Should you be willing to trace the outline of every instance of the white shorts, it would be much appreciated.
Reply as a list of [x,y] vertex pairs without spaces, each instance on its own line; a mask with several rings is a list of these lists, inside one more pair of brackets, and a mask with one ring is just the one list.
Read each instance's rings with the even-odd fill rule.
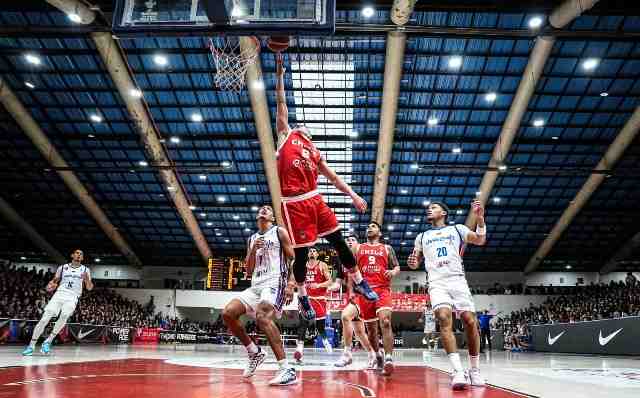
[[280,318],[282,314],[282,310],[284,303],[284,289],[277,286],[266,286],[262,287],[251,287],[241,292],[237,298],[245,304],[247,316],[255,318],[257,305],[262,302],[270,304],[275,308],[277,317]]
[[55,317],[61,313],[65,314],[69,317],[74,312],[77,304],[78,298],[74,296],[56,292],[46,306],[44,310],[46,312],[53,313]]
[[458,312],[467,312],[465,311],[475,312],[475,304],[466,280],[463,276],[454,276],[437,280],[429,283],[429,295],[433,310],[443,307],[448,307]]

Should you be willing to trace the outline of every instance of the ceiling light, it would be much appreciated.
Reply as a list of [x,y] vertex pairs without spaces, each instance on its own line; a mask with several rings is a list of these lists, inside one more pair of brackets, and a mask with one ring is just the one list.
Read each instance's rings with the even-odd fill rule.
[[195,113],[191,115],[191,120],[194,122],[198,123],[203,121],[203,116],[201,114]]
[[541,17],[537,16],[530,18],[528,24],[530,28],[536,29],[540,27],[543,23],[543,19]]
[[476,191],[475,195],[478,196],[479,196],[483,193],[480,191]]
[[463,210],[459,209],[456,211],[456,214],[460,215],[463,214]]
[[225,239],[224,241],[225,243],[229,243],[230,242],[229,239]]
[[571,265],[567,265],[566,264],[565,269],[572,269],[572,266]]
[[427,122],[428,125],[430,126],[434,126],[438,124],[438,119],[436,118],[429,118]]
[[180,143],[180,138],[175,136],[170,138],[170,142],[175,143]]
[[93,261],[97,262],[101,262],[101,259],[99,258],[97,258]]
[[103,120],[104,119],[100,116],[96,114],[91,114],[90,117],[91,121],[95,122],[96,123],[101,123]]
[[415,163],[411,165],[410,168],[415,170],[419,168],[419,165],[416,163]]
[[557,140],[560,138],[557,136],[552,136],[552,138],[551,136],[552,140]]
[[206,213],[200,213],[201,218],[202,217],[206,217]]
[[144,167],[148,166],[148,163],[146,161],[142,160],[138,162],[138,165]]
[[251,232],[251,229],[247,228],[245,228],[244,231],[247,232]]
[[398,214],[399,213],[399,209],[395,208],[394,207],[393,212],[394,214]]
[[243,186],[244,187],[241,187],[240,186],[239,191],[244,192],[248,189],[247,188]]
[[95,135],[93,134],[88,134],[88,137],[91,138],[95,138]]
[[351,131],[349,134],[350,137],[353,138],[357,138],[359,134],[358,131]]
[[226,197],[222,196],[218,196],[217,199],[217,201],[222,203],[226,201]]
[[404,242],[401,242],[401,245],[404,245],[402,246],[406,245],[406,242],[402,241]]
[[27,258],[28,257],[21,256],[20,259],[22,260],[26,260]]
[[206,180],[207,178],[207,176],[205,175],[199,175],[199,179],[202,180]]
[[456,154],[460,154],[461,152],[461,148],[459,147],[455,147],[452,149],[452,153]]
[[491,92],[486,94],[485,95],[485,101],[490,102],[492,102],[496,100],[497,98],[497,94],[493,92]]
[[384,240],[389,240],[389,237],[386,237],[385,235]]
[[222,233],[218,232],[214,234],[217,236],[222,236]]
[[239,216],[238,215],[234,215],[233,218],[234,220],[238,220],[239,218]]
[[365,18],[369,18],[373,16],[375,14],[375,10],[374,8],[370,6],[367,6],[363,8],[361,12],[362,14]]
[[408,194],[408,190],[404,189],[403,189],[399,192],[402,194]]
[[252,87],[256,90],[264,90],[265,86],[263,80],[257,80],[253,82]]
[[545,123],[544,120],[540,119],[537,119],[533,121],[533,126],[537,127],[541,127],[544,126]]
[[498,167],[499,171],[502,171],[503,172],[507,170],[507,166],[505,165],[501,165]]
[[137,98],[141,98],[143,95],[141,90],[134,88],[133,88],[129,90],[129,95],[132,97]]
[[192,205],[190,205],[189,208],[191,210],[195,210],[198,208],[196,206]]
[[583,69],[588,70],[592,70],[596,68],[599,64],[600,60],[596,58],[590,58],[586,60],[582,63],[582,65]]
[[428,200],[424,200],[426,201],[423,201],[422,205],[425,207],[429,206],[432,203]]
[[493,200],[494,203],[500,203],[501,199],[502,198],[496,197],[494,197]]
[[257,211],[260,209],[256,206],[252,206],[251,209],[253,211]]
[[449,221],[450,226],[451,225],[454,225],[455,223],[455,221]]
[[609,93],[607,92],[604,92],[600,93],[600,95],[601,97],[605,97],[609,96]]
[[31,89],[34,89],[35,87],[36,86],[32,83],[28,81],[26,81],[25,83],[25,87],[26,86]]
[[26,61],[34,65],[39,65],[43,62],[42,61],[40,57],[34,54],[25,54],[25,57]]
[[207,222],[206,224],[207,226],[211,226],[214,224],[211,222]]
[[388,225],[387,228],[389,230],[394,230],[394,225]]
[[231,165],[232,164],[228,161],[222,161],[221,164],[222,167],[230,167]]
[[461,67],[462,63],[462,57],[458,56],[453,56],[449,58],[448,64],[449,68],[453,69],[457,69]]
[[166,56],[157,54],[159,55],[155,55],[153,58],[154,63],[159,66],[166,66],[168,63],[168,59]]
[[68,19],[75,23],[81,23],[82,21],[82,19],[78,14],[74,13],[70,13],[68,14],[67,15]]
[[244,221],[240,221],[239,224],[243,226],[247,223]]
[[414,222],[420,222],[420,218],[414,218]]

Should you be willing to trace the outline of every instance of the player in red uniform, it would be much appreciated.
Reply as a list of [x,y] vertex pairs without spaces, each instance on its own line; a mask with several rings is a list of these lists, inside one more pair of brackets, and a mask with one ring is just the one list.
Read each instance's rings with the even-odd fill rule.
[[384,351],[384,365],[380,357],[378,365],[383,367],[383,374],[390,375],[393,371],[392,357],[394,337],[391,325],[392,304],[390,284],[392,278],[400,273],[400,266],[393,248],[380,242],[382,234],[380,224],[371,221],[367,229],[367,242],[359,245],[356,257],[358,266],[364,278],[380,298],[376,301],[367,301],[358,296],[357,303],[359,315],[367,325],[369,340],[374,350],[378,352],[379,341],[378,332],[378,319],[381,323]]
[[[331,276],[328,265],[324,262],[318,260],[319,254],[318,250],[314,247],[309,249],[309,259],[306,265],[307,269],[306,280],[305,286],[310,300],[311,305],[315,313],[315,324],[318,334],[322,339],[325,348],[330,354],[332,351],[332,347],[326,335],[325,322],[327,311],[327,303],[326,299],[327,289],[332,283]],[[298,329],[298,334],[297,347],[293,357],[299,362],[302,362],[304,344],[306,332],[310,325],[306,319],[301,318]]]
[[323,237],[335,248],[342,264],[352,275],[355,290],[370,300],[377,300],[377,296],[363,279],[357,269],[355,259],[345,242],[335,215],[326,203],[317,189],[317,178],[320,173],[339,190],[350,196],[356,209],[363,213],[367,210],[367,202],[352,190],[329,166],[312,141],[310,132],[306,127],[300,126],[290,129],[288,122],[288,112],[284,88],[284,69],[280,55],[277,64],[277,119],[276,126],[279,139],[277,158],[282,200],[282,209],[285,225],[291,238],[295,252],[294,274],[298,287],[298,298],[302,316],[308,320],[316,319],[304,285],[306,277],[306,265],[309,247],[314,245],[318,238]]

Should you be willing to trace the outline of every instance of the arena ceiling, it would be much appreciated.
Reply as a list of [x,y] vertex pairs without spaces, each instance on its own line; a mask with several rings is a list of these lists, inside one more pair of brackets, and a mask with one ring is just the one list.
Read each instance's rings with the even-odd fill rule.
[[[0,75],[68,165],[54,168],[5,107],[0,107],[0,196],[47,241],[64,254],[80,246],[92,259],[115,265],[129,262],[63,181],[63,173],[74,173],[143,265],[202,265],[201,254],[175,205],[169,188],[160,175],[164,166],[154,164],[90,34],[110,30],[110,2],[96,2],[103,11],[91,26],[75,26],[63,13],[42,1],[7,1],[0,7]],[[424,229],[425,202],[444,199],[453,210],[455,222],[464,223],[489,163],[538,34],[528,26],[531,18],[549,13],[558,2],[538,1],[528,10],[517,9],[512,3],[463,1],[448,9],[439,3],[420,0],[409,25],[436,29],[408,33],[402,68],[391,165],[384,220],[386,236],[405,261],[417,233]],[[523,271],[640,103],[640,10],[603,0],[562,30],[546,31],[557,37],[507,156],[487,203],[488,245],[467,251],[466,269],[476,271]],[[249,95],[219,91],[213,84],[214,63],[207,48],[207,36],[149,36],[117,39],[161,141],[202,233],[214,255],[242,253],[254,224],[254,206],[271,202]],[[296,37],[285,58],[285,81],[291,123],[305,123],[316,130],[315,139],[331,164],[370,204],[373,195],[385,66],[386,32],[377,32],[370,26],[390,24],[389,2],[378,2],[374,16],[366,19],[360,12],[360,1],[338,2],[338,35],[331,37]],[[538,270],[598,271],[638,231],[640,194],[640,147],[634,140],[541,263]],[[0,258],[46,260],[48,255],[10,224],[0,225]],[[359,215],[342,195],[324,188],[344,227],[362,235],[371,214]],[[273,54],[264,47],[260,57],[271,118],[275,124],[275,62]],[[632,250],[619,267],[637,269],[638,250]],[[166,66],[154,62],[157,54],[166,56]],[[584,63],[596,59],[593,69]]]

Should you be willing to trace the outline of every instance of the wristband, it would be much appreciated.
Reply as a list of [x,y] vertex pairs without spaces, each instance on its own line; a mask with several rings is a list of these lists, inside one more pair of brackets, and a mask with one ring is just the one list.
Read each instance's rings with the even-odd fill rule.
[[482,227],[476,226],[476,230],[474,231],[480,236],[486,236],[486,225]]

